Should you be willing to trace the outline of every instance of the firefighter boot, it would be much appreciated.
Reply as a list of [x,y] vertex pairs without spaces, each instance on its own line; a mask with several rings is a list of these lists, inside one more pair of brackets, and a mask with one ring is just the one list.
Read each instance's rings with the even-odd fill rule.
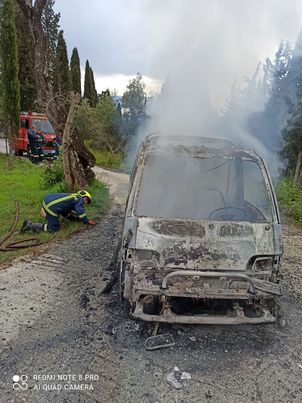
[[20,233],[22,233],[30,231],[36,232],[40,232],[44,231],[44,224],[40,223],[32,223],[31,221],[27,220],[25,220],[21,228]]

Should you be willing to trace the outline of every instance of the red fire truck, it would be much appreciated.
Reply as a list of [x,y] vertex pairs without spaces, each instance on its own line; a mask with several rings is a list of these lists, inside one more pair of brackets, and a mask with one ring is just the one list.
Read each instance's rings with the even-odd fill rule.
[[49,158],[56,159],[57,157],[58,144],[57,143],[57,137],[51,124],[46,115],[38,113],[32,112],[21,112],[20,117],[20,122],[19,131],[13,139],[12,144],[12,148],[15,154],[21,156],[26,152],[29,157],[30,155],[28,138],[27,134],[29,129],[34,128],[42,131],[44,137],[43,150],[45,158]]

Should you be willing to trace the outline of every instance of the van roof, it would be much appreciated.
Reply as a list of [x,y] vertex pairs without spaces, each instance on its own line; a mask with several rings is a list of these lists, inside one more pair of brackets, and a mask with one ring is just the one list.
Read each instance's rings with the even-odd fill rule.
[[185,154],[194,156],[217,155],[228,157],[234,157],[238,156],[250,159],[262,159],[253,151],[252,151],[238,147],[231,141],[224,138],[214,137],[207,137],[187,135],[166,135],[159,133],[152,133],[145,138],[141,145],[141,150],[148,154],[159,153],[164,152],[169,154],[170,153]]

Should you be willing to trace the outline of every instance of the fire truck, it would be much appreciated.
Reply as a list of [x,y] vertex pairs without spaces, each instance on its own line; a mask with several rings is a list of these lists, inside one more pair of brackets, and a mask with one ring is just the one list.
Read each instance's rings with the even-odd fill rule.
[[49,120],[48,119],[47,115],[39,113],[31,112],[21,112],[20,117],[20,123],[18,132],[12,141],[12,148],[14,151],[15,155],[22,156],[25,152],[30,158],[30,152],[28,138],[28,130],[32,128],[36,128],[36,130],[41,130],[44,138],[43,147],[44,158],[57,159],[58,140],[53,128]]

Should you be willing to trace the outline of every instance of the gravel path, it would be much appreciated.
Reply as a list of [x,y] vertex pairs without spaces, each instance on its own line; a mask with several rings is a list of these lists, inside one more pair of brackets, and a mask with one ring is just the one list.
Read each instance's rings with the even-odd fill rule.
[[[106,216],[94,227],[74,235],[60,244],[54,245],[44,254],[18,263],[0,272],[0,402],[65,402],[227,402],[302,402],[302,263],[302,231],[292,226],[287,226],[285,230],[284,295],[280,301],[287,321],[287,326],[281,330],[277,325],[231,327],[221,326],[161,326],[160,331],[172,332],[177,345],[170,349],[148,352],[144,348],[144,341],[151,333],[151,326],[129,319],[125,309],[119,305],[116,287],[110,294],[100,294],[111,275],[110,263],[120,236],[123,220],[121,209],[115,205]],[[123,205],[127,187],[127,178],[107,171],[97,175],[108,175],[108,182],[115,190],[111,189],[111,194],[118,196],[118,202]],[[183,386],[179,391],[167,383],[166,376],[175,366],[191,374],[192,379],[183,382]],[[13,390],[13,375],[27,375],[27,389],[21,391],[22,381],[17,379]],[[80,387],[84,390],[70,390]]]

